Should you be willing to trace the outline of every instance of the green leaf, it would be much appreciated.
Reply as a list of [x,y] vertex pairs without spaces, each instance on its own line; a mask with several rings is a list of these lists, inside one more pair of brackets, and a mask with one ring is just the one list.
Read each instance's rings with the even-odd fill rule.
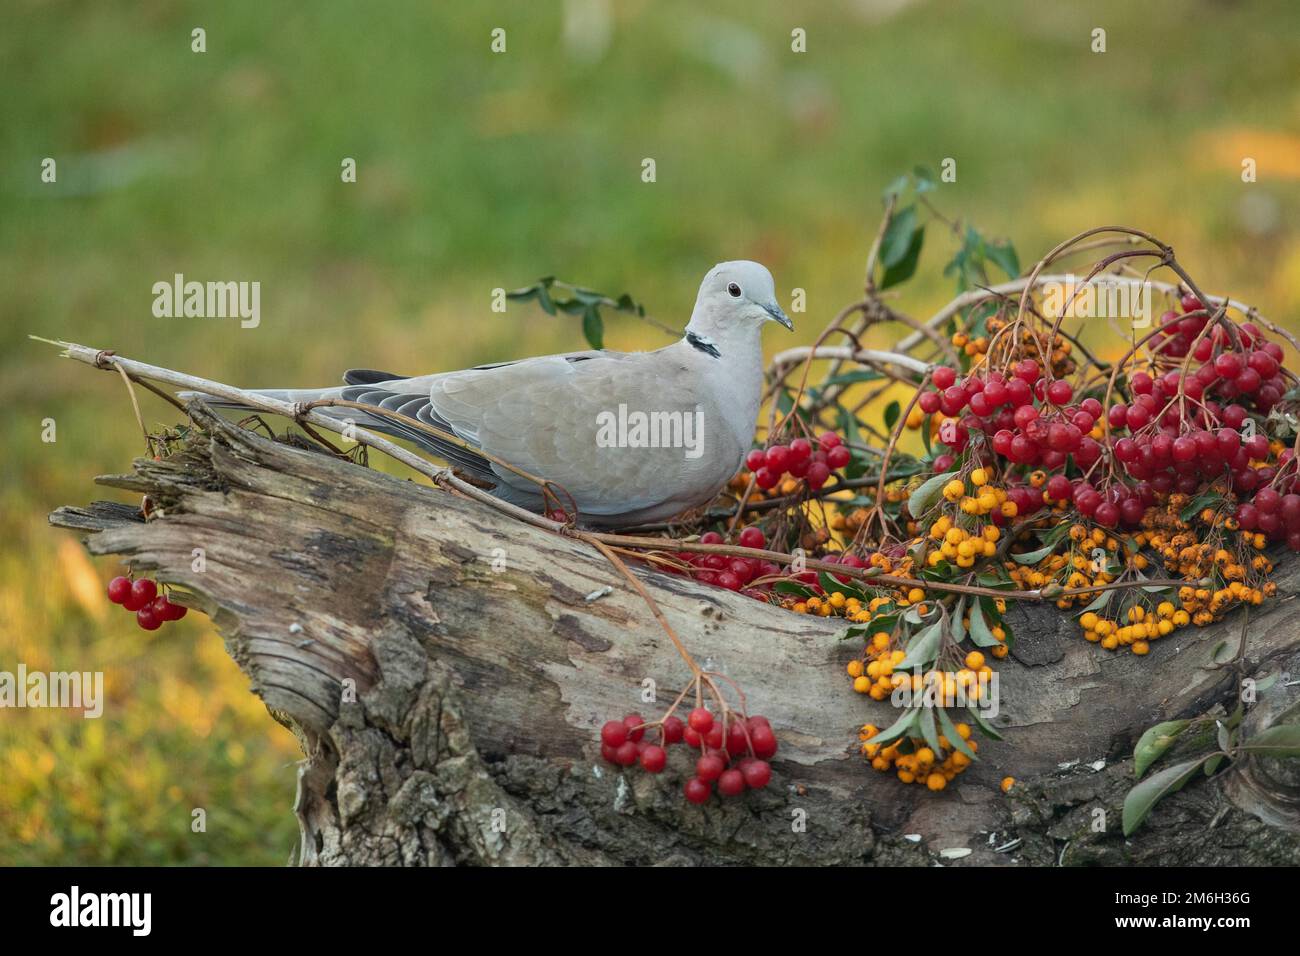
[[908,733],[913,729],[920,716],[920,710],[916,708],[908,708],[893,724],[870,739],[866,743],[887,743]]
[[832,574],[824,571],[818,571],[818,582],[826,593],[841,593],[848,597],[852,597],[862,600],[866,598],[865,593],[853,584],[848,582],[841,582],[834,578]]
[[1009,278],[1014,279],[1020,275],[1020,264],[1014,248],[1008,240],[997,243],[984,243],[984,250],[987,258],[1000,268]]
[[899,400],[894,400],[886,408],[884,414],[884,422],[886,431],[892,432],[898,420],[901,413],[901,406]]
[[943,486],[957,474],[953,471],[935,475],[916,488],[908,498],[908,511],[914,519],[919,519],[935,502],[942,492]]
[[1274,726],[1253,735],[1242,744],[1240,749],[1253,753],[1276,757],[1287,757],[1300,756],[1300,724],[1288,723]]
[[1100,593],[1088,606],[1083,609],[1083,612],[1100,610],[1106,606],[1117,591],[1113,590],[1108,590]]
[[919,261],[919,256],[923,245],[925,228],[921,226],[912,233],[911,240],[903,257],[897,264],[887,267],[881,280],[880,289],[884,290],[908,280],[915,272]]
[[1018,554],[1014,553],[1010,554],[1011,558],[1018,563],[1024,565],[1031,565],[1036,564],[1044,558],[1050,555],[1055,549],[1055,544],[1049,544],[1034,551]]
[[537,292],[537,296],[539,304],[546,313],[553,316],[557,315],[557,309],[555,303],[550,294],[548,284],[538,285]]
[[1216,510],[1224,501],[1223,495],[1217,492],[1208,492],[1196,497],[1181,511],[1179,517],[1181,521],[1188,522],[1201,511],[1208,507]]
[[775,582],[772,586],[772,590],[782,593],[805,597],[813,596],[816,592],[809,586],[802,583],[789,580],[782,580]]
[[963,754],[973,761],[978,759],[975,753],[957,731],[955,725],[944,708],[938,708],[938,715],[944,736]]
[[973,720],[985,735],[994,740],[1002,740],[1002,737],[983,716],[977,708],[973,707],[967,707],[967,712]]
[[1160,723],[1146,730],[1134,747],[1134,768],[1136,778],[1141,779],[1149,767],[1153,763],[1176,742],[1176,738],[1189,726],[1190,721],[1185,719]]
[[1160,800],[1183,787],[1207,759],[1206,755],[1165,768],[1137,784],[1125,797],[1122,814],[1122,828],[1124,836],[1129,836],[1140,826],[1152,809]]
[[596,306],[589,306],[583,314],[583,330],[584,336],[593,349],[603,350],[603,321]]
[[1216,721],[1216,741],[1219,749],[1226,752],[1231,750],[1232,744],[1233,732],[1220,721]]
[[907,651],[903,660],[895,666],[895,670],[903,670],[918,666],[925,666],[931,663],[937,656],[941,644],[942,634],[941,622],[937,621],[923,628],[912,637],[907,646]]
[[883,373],[870,369],[864,369],[833,376],[822,383],[822,387],[838,385],[846,385],[883,379]]
[[983,607],[981,601],[975,601],[971,603],[970,626],[970,636],[973,643],[982,648],[997,646],[1000,642],[992,635],[991,630],[986,620]]
[[882,238],[879,257],[886,270],[901,263],[906,256],[914,233],[917,228],[917,214],[915,205],[910,205],[895,211]]
[[[939,735],[936,729],[935,716],[935,707],[923,707],[919,725],[923,738],[937,756],[942,750],[939,743]],[[939,709],[941,714],[943,709]]]
[[966,595],[961,595],[951,616],[951,631],[954,643],[959,645],[965,640],[967,632],[963,619],[966,600]]

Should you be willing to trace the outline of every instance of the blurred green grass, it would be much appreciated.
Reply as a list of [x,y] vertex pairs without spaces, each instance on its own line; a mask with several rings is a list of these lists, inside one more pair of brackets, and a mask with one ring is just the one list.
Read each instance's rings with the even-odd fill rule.
[[[142,445],[120,382],[60,360],[26,333],[69,339],[248,386],[331,383],[349,364],[418,372],[582,346],[579,326],[524,307],[492,314],[489,294],[553,273],[610,292],[630,291],[669,325],[684,324],[701,274],[719,259],[756,257],[772,268],[780,290],[806,288],[809,306],[794,339],[769,338],[769,349],[806,340],[857,291],[883,188],[901,171],[955,157],[959,176],[934,196],[941,209],[1014,241],[1026,264],[1062,238],[1099,223],[1135,224],[1169,240],[1205,289],[1233,293],[1293,330],[1300,299],[1300,243],[1293,225],[1300,183],[1300,8],[1288,2],[1096,3],[1085,9],[1017,0],[1000,4],[840,0],[789,13],[778,4],[659,2],[317,4],[305,9],[250,2],[101,4],[15,0],[0,42],[0,395],[6,407],[0,599],[0,667],[105,670],[112,693],[105,718],[89,722],[60,711],[0,712],[0,863],[283,863],[293,847],[294,742],[257,703],[210,627],[196,615],[148,636],[93,598],[115,565],[89,562],[43,517],[52,508],[93,498],[92,475],[123,470]],[[243,331],[234,320],[154,319],[150,286],[181,271],[189,278],[260,280],[262,326]],[[953,291],[940,272],[953,244],[932,228],[918,277],[903,290],[901,306],[923,317]],[[612,318],[605,337],[610,348],[657,347],[664,336],[627,318]],[[37,177],[43,156],[58,159],[59,183],[42,186]],[[190,808],[208,808],[208,833],[190,834]],[[1259,160],[1259,183],[1240,182],[1241,156]],[[507,29],[507,53],[488,52],[492,28]],[[1106,28],[1108,53],[1090,53],[1090,30]],[[340,183],[342,158],[358,160],[358,183]],[[170,410],[149,398],[146,421],[171,422]],[[207,30],[207,53],[189,52],[192,27]],[[807,29],[808,53],[790,52],[792,28]],[[640,182],[642,158],[657,160],[657,183]],[[57,420],[58,442],[39,441],[44,418]]]

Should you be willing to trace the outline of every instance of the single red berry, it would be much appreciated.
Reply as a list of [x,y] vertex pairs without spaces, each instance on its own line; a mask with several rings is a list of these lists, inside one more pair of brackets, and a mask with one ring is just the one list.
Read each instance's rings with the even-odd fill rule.
[[739,542],[740,546],[748,548],[760,549],[764,548],[766,544],[766,540],[762,530],[756,527],[751,526],[742,530],[739,537]]
[[175,606],[170,603],[165,595],[160,595],[149,605],[160,622],[165,622],[174,619],[173,615]]
[[1240,358],[1236,353],[1224,352],[1215,358],[1213,365],[1216,372],[1225,379],[1235,378],[1242,371],[1242,363]]
[[691,711],[688,717],[688,725],[699,734],[707,734],[714,724],[714,717],[708,709],[703,707],[697,707]]
[[644,726],[645,722],[643,718],[637,714],[633,713],[625,716],[623,722],[627,730],[628,739],[633,742],[640,742],[644,736],[645,730]]
[[1041,374],[1039,365],[1034,359],[1024,359],[1016,364],[1013,371],[1015,376],[1027,384],[1031,385],[1038,380]]
[[826,464],[833,470],[839,469],[849,464],[851,458],[851,454],[848,448],[842,445],[831,448],[827,453],[827,460]]
[[763,490],[769,490],[777,485],[780,479],[780,474],[765,466],[759,468],[754,474],[755,485]]
[[713,749],[718,749],[722,747],[724,738],[724,732],[721,723],[715,721],[712,728],[701,736],[706,747]]
[[765,761],[760,759],[751,761],[746,763],[742,772],[747,786],[753,789],[764,789],[771,780],[771,766]]
[[141,607],[145,604],[152,602],[157,596],[157,587],[155,582],[149,579],[142,578],[134,581],[131,587],[132,597],[139,602]]
[[632,766],[637,760],[639,756],[639,751],[636,743],[632,740],[628,740],[615,749],[615,762],[623,766]]
[[790,454],[788,448],[783,445],[774,445],[765,452],[765,464],[772,471],[779,475],[784,473],[790,461]]
[[809,467],[805,479],[810,489],[816,490],[821,488],[825,484],[829,477],[830,473],[830,469],[827,464],[814,461]]
[[796,438],[790,442],[789,448],[792,461],[797,462],[806,460],[810,458],[812,454],[812,447],[810,442],[804,438]]
[[746,467],[749,471],[754,472],[763,467],[765,463],[765,451],[758,449],[753,449],[747,455],[745,461]]
[[724,540],[721,534],[715,531],[710,531],[701,535],[700,540],[700,544],[723,544]]
[[616,748],[622,745],[628,739],[628,727],[621,721],[610,720],[602,726],[600,735],[603,744]]
[[744,792],[746,785],[744,774],[738,769],[733,768],[724,771],[718,779],[717,786],[720,794],[727,797],[736,796]]
[[[1052,382],[1046,389],[1046,396],[1051,403],[1058,406],[1068,405],[1073,396],[1072,386],[1067,382],[1059,379]],[[1148,391],[1150,381],[1148,375]]]
[[1264,487],[1257,492],[1254,498],[1254,505],[1261,514],[1273,514],[1279,512],[1283,498],[1272,487]]
[[818,436],[818,441],[821,451],[825,452],[841,444],[842,440],[838,434],[834,432],[824,432]]
[[745,728],[737,721],[729,727],[725,740],[727,753],[732,756],[742,755],[748,748],[748,739]]
[[1115,527],[1119,522],[1121,515],[1119,507],[1109,502],[1103,502],[1097,506],[1095,513],[1095,521],[1104,527]]
[[662,726],[664,744],[672,744],[680,742],[683,738],[685,726],[682,720],[675,716],[665,717]]
[[663,748],[652,744],[646,746],[640,753],[640,763],[643,769],[650,773],[660,773],[666,765],[667,754]]
[[1062,501],[1068,501],[1072,496],[1072,487],[1070,481],[1065,475],[1058,474],[1052,476],[1048,481],[1046,487],[1047,493],[1053,500]]
[[158,617],[151,604],[136,611],[136,617],[139,627],[147,631],[152,631],[158,629],[163,622]]
[[107,594],[111,602],[119,605],[124,603],[130,594],[132,583],[129,578],[122,576],[117,576],[110,581],[107,587]]
[[617,754],[618,748],[602,743],[601,748],[601,754],[603,759],[610,763],[617,763],[618,759]]
[[719,778],[727,767],[721,757],[710,754],[698,758],[696,765],[696,773],[698,778],[709,783]]
[[750,742],[756,756],[765,759],[772,757],[777,751],[778,747],[777,739],[770,726],[762,724],[750,727]]
[[687,782],[684,789],[685,797],[690,803],[697,804],[703,804],[708,800],[711,793],[711,788],[710,784],[696,777],[692,777]]

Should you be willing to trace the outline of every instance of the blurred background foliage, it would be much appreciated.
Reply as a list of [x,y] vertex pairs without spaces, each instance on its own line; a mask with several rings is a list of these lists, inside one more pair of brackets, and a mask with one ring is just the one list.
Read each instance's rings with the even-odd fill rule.
[[[348,365],[421,372],[584,346],[580,320],[520,302],[493,314],[490,295],[553,274],[606,292],[629,292],[664,324],[684,325],[701,275],[717,260],[755,257],[771,267],[781,292],[808,290],[795,337],[770,332],[769,350],[806,341],[861,290],[863,260],[879,217],[881,191],[901,172],[955,158],[958,178],[931,194],[941,210],[1013,241],[1026,268],[1055,242],[1095,224],[1130,223],[1170,240],[1203,288],[1242,297],[1293,330],[1300,299],[1300,6],[1286,0],[1063,4],[1032,1],[838,0],[806,5],[676,0],[289,4],[11,0],[0,37],[0,353],[4,482],[0,486],[0,669],[104,670],[109,701],[100,721],[59,710],[0,711],[0,863],[284,863],[292,853],[296,744],[267,714],[200,614],[147,635],[101,596],[116,563],[89,560],[71,535],[45,526],[49,509],[95,497],[91,476],[125,470],[144,447],[119,380],[61,360],[25,334],[65,338],[246,386],[332,383]],[[261,327],[242,330],[235,320],[153,318],[151,285],[180,272],[188,278],[261,281]],[[949,298],[952,282],[940,274],[957,240],[932,226],[916,277],[900,289],[898,307],[923,318]],[[606,311],[607,347],[659,347],[668,337],[630,315]],[[172,410],[145,395],[146,422],[172,423]],[[1100,326],[1084,333],[1104,353],[1114,332]],[[1242,184],[1241,158],[1257,159],[1259,182]],[[207,833],[190,833],[191,808],[207,809]],[[58,160],[58,183],[39,182],[45,156]],[[489,52],[489,32],[506,29],[507,53]],[[1092,28],[1107,29],[1107,53],[1090,52]],[[342,158],[356,158],[357,183],[340,182]],[[206,29],[207,53],[190,52],[192,28]],[[793,28],[807,30],[807,53],[790,51]],[[40,442],[43,419],[57,420],[57,443]],[[657,183],[640,181],[644,157],[656,159]]]

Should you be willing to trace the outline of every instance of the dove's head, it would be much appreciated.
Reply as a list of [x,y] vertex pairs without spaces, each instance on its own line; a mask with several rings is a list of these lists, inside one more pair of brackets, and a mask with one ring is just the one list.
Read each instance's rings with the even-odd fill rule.
[[740,260],[721,263],[712,268],[702,282],[688,330],[704,336],[716,336],[757,330],[768,321],[775,321],[792,330],[793,325],[777,302],[773,278],[767,269],[757,262]]

